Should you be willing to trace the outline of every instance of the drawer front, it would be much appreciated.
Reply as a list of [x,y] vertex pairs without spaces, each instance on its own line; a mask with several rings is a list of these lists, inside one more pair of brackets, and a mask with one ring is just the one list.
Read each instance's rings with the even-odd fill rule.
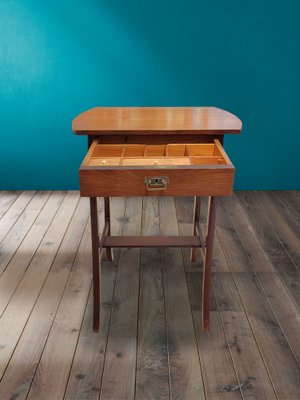
[[[231,195],[232,191],[234,175],[234,166],[202,166],[198,168],[150,169],[135,168],[127,169],[120,168],[116,169],[103,168],[81,167],[79,172],[80,180],[80,190],[81,196],[98,197],[121,196],[185,196],[183,195],[224,196]],[[167,178],[168,183],[161,185],[156,189],[155,185],[150,185],[145,182],[145,178]]]

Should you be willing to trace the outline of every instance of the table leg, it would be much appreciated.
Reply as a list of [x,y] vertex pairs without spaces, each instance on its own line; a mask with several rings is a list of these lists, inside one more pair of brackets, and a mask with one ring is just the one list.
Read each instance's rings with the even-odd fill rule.
[[91,222],[92,249],[93,274],[93,303],[94,301],[93,310],[93,329],[95,332],[99,332],[100,309],[100,299],[101,277],[101,268],[99,254],[99,241],[98,224],[97,201],[97,197],[91,197],[90,200]]
[[[201,201],[201,197],[195,196],[194,205],[194,229],[193,234],[196,235],[197,235],[197,231],[196,226],[198,224],[200,224],[200,213]],[[196,254],[197,256],[196,250],[197,250],[196,248],[192,248],[191,250],[190,259],[192,262],[196,261]]]
[[[110,236],[111,232],[110,221],[110,201],[109,197],[105,197],[104,200],[104,204],[105,222],[109,223],[108,224],[108,227],[107,236]],[[113,255],[112,248],[108,247],[106,248],[107,260],[109,261],[113,261]]]
[[211,273],[211,268],[213,252],[213,248],[214,236],[216,220],[216,214],[217,198],[212,196],[213,197],[209,197],[208,212],[207,228],[206,243],[205,251],[204,270],[203,274],[202,297],[202,325],[204,330],[208,330],[209,328],[210,299]]

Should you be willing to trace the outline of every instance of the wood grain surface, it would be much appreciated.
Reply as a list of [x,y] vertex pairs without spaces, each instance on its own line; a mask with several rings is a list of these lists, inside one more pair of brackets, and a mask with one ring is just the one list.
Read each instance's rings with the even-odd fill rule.
[[[146,248],[141,250],[140,286],[139,295],[138,345],[137,352],[136,394],[136,399],[169,399],[169,365],[165,318],[162,254],[160,248]],[[143,208],[142,231],[142,235],[159,235],[159,211],[158,198],[154,197],[143,198]]]
[[117,134],[123,132],[129,135],[138,132],[141,134],[148,134],[154,131],[159,134],[163,134],[169,132],[173,134],[182,132],[189,133],[213,134],[232,133],[240,133],[242,126],[241,121],[234,115],[226,111],[213,107],[96,107],[82,113],[75,118],[72,123],[72,128],[74,133],[88,135],[98,133],[104,133]]
[[[135,389],[135,372],[136,362],[138,306],[139,282],[140,254],[140,249],[124,249],[120,250],[119,266],[116,278],[114,296],[114,304],[111,317],[104,369],[103,374],[101,393],[101,398],[106,399],[128,399],[134,397]],[[142,205],[142,198],[128,198],[124,218],[123,235],[139,235],[141,231]]]
[[[102,277],[104,284],[102,284],[101,321],[100,321],[102,329],[99,333],[95,333],[91,328],[93,319],[93,300],[92,291],[90,291],[87,307],[80,332],[78,341],[71,370],[65,398],[71,400],[81,399],[98,400],[101,389],[102,378],[105,359],[108,334],[114,299],[114,291],[119,254],[119,250],[114,252],[114,263],[102,261]],[[112,211],[111,225],[113,234],[121,234],[123,228],[126,198],[114,198],[111,202],[111,213]],[[104,221],[103,199],[98,199],[99,229],[103,229]]]
[[[182,166],[170,169],[170,167],[162,168],[164,167],[146,169],[139,167],[128,167],[124,170],[119,167],[110,168],[88,167],[82,167],[79,172],[80,180],[80,192],[82,196],[145,196],[152,195],[162,196],[199,195],[204,196],[208,195],[217,196],[224,196],[231,195],[232,191],[234,174],[234,168],[226,165],[221,165],[217,167],[207,165],[200,168],[195,166],[186,168]],[[165,189],[167,190],[148,191],[144,181],[146,177],[166,177],[170,180]]]
[[[243,399],[296,400],[300,399],[300,353],[299,340],[300,322],[297,279],[299,248],[300,196],[298,192],[238,192],[233,196],[219,201],[212,274],[211,331],[203,332],[200,327],[202,264],[201,253],[198,249],[196,261],[190,262],[190,248],[120,249],[114,252],[114,262],[102,262],[102,293],[101,314],[102,332],[92,332],[91,259],[89,210],[87,198],[79,200],[78,192],[4,192],[0,193],[0,230],[2,237],[0,257],[2,269],[0,283],[0,400],[32,399],[73,400],[174,399],[239,400]],[[115,198],[111,199],[112,235],[139,235],[177,234],[190,235],[193,231],[193,197]],[[204,225],[207,200],[201,199],[200,225]],[[100,220],[103,227],[103,202],[98,198]]]

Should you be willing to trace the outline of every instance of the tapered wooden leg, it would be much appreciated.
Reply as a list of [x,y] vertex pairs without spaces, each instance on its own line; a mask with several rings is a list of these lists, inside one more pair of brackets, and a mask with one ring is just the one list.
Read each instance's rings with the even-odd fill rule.
[[208,330],[209,328],[210,299],[211,273],[211,270],[213,251],[214,234],[215,230],[216,220],[216,215],[217,197],[210,197],[209,200],[208,208],[207,231],[205,252],[204,271],[203,275],[202,298],[202,325],[204,330]]
[[94,301],[93,310],[93,329],[95,332],[99,332],[100,309],[100,299],[101,277],[101,270],[99,252],[99,244],[98,223],[97,202],[97,198],[91,196],[90,200],[91,222],[92,249],[93,274],[93,303]]
[[[196,224],[200,222],[200,212],[201,202],[201,198],[196,196],[195,198],[194,205],[194,227],[193,234],[195,235],[197,234],[196,225]],[[192,248],[191,250],[190,257],[190,261],[194,262],[195,260],[196,262],[196,254],[197,256],[196,250],[197,250],[196,248]]]
[[[105,197],[104,200],[104,208],[105,218],[105,222],[107,222],[109,227],[108,229],[107,236],[110,236],[111,232],[110,223],[110,201],[109,197]],[[106,249],[107,260],[109,261],[113,261],[113,253],[112,248],[108,247]]]

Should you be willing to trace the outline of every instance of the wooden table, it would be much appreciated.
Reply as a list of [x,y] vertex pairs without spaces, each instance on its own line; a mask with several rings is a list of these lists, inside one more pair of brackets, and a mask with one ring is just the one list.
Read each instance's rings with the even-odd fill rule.
[[[94,332],[99,330],[100,299],[100,262],[103,249],[106,249],[107,259],[112,260],[112,248],[151,247],[191,247],[191,260],[195,261],[196,256],[195,249],[202,248],[204,255],[204,268],[202,292],[202,323],[204,331],[209,329],[210,283],[214,234],[216,218],[216,202],[218,196],[232,195],[234,172],[234,168],[223,148],[223,135],[229,133],[240,133],[242,124],[237,117],[226,111],[213,107],[96,107],[80,114],[73,120],[72,127],[75,134],[88,136],[88,151],[79,171],[81,196],[90,196],[93,270],[93,288],[94,302],[93,325]],[[179,196],[195,196],[194,217],[194,236],[154,236],[130,237],[111,236],[110,225],[110,196]],[[200,226],[200,196],[209,196],[206,235],[202,234]],[[97,197],[104,197],[104,205],[105,225],[102,233],[99,237],[97,206]]]

